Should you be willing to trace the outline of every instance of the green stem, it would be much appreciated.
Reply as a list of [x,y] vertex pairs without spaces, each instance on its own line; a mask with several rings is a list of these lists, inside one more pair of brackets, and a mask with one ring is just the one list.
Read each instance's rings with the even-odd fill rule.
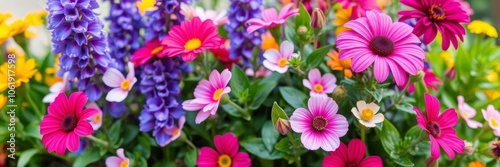
[[422,131],[417,139],[412,142],[404,148],[403,148],[401,153],[400,151],[400,156],[403,156],[407,154],[409,149],[413,148],[416,145],[425,139],[425,133]]
[[305,60],[305,52],[304,54],[305,48],[305,43],[304,45],[301,41],[299,44],[299,50],[300,54],[299,52],[302,62],[306,61]]
[[205,76],[208,80],[210,73],[209,74],[208,64],[208,56],[206,52],[203,52],[203,56],[204,55],[202,64],[205,74]]
[[249,117],[249,113],[245,110],[242,108],[237,104],[230,100],[229,99],[227,104],[231,105],[232,106],[238,110],[243,114],[244,118],[245,118]]
[[88,135],[90,136],[87,136],[87,138],[97,143],[102,145],[103,146],[107,148],[109,148],[109,143],[93,136],[92,135]]
[[485,131],[486,133],[486,129],[489,127],[487,123],[484,123],[483,126],[484,127],[480,129],[482,130],[477,134],[475,135],[472,141],[476,141]]
[[290,132],[288,132],[287,135],[290,139],[291,143],[292,143],[295,154],[295,159],[297,167],[301,167],[302,166],[301,162],[300,155],[297,145],[296,141],[292,133]]
[[[361,132],[360,136],[361,134],[361,140],[364,141],[362,142],[366,144],[366,127],[364,125],[360,124],[361,128]],[[366,156],[369,156],[368,148],[365,153],[366,153]]]
[[289,86],[293,86],[293,83],[289,72],[286,72],[285,75],[286,80]]
[[402,90],[400,94],[399,93],[395,100],[393,105],[395,105],[399,103],[401,99],[401,98],[407,91],[410,86],[413,82],[408,81],[408,82],[405,86],[403,90]]
[[29,84],[26,84],[25,91],[27,99],[31,106],[35,111],[35,113],[40,117],[38,118],[42,118],[43,116],[43,115],[39,108],[37,107],[40,106],[36,104],[33,100],[30,94],[29,95],[30,89]]
[[182,141],[183,141],[187,144],[192,148],[196,150],[196,146],[191,142],[189,141],[191,140],[188,140],[186,135],[184,134],[186,133],[181,133],[181,135],[179,139]]

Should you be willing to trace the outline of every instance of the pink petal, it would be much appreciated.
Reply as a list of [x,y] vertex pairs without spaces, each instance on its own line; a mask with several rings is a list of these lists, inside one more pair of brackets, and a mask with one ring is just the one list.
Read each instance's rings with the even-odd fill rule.
[[437,140],[431,135],[429,135],[429,137],[431,144],[431,154],[432,158],[437,159],[440,157],[440,148]]
[[98,108],[88,108],[84,110],[79,113],[78,116],[79,119],[88,119],[88,118],[97,114],[100,113],[102,114],[102,111]]
[[331,130],[324,130],[326,131],[322,131],[322,133],[318,136],[320,139],[321,144],[320,145],[321,148],[326,151],[335,151],[339,146],[341,142],[340,141],[338,136]]
[[349,124],[346,118],[343,116],[339,114],[336,114],[333,119],[327,126],[328,129],[332,129],[336,134],[338,137],[342,137],[343,136],[347,133],[349,125]]
[[311,129],[309,129],[301,134],[301,141],[303,144],[304,148],[308,149],[309,150],[316,150],[320,148],[320,144],[323,143],[320,138],[321,138],[321,135],[319,135],[315,134],[315,131]]
[[246,30],[246,32],[250,34],[259,29],[264,28],[264,26],[260,25],[253,25],[249,26]]
[[[426,109],[427,118],[430,122],[432,120],[436,120],[438,119],[438,115],[440,111],[440,104],[439,100],[435,97],[427,93],[425,93],[424,96],[425,105]],[[454,110],[453,111],[454,113]]]
[[135,79],[135,73],[134,64],[132,62],[128,62],[128,71],[129,69],[126,79],[132,81]]
[[366,149],[365,145],[361,140],[357,139],[353,139],[349,142],[348,147],[348,158],[351,162],[360,163],[363,158],[366,151]]
[[339,146],[334,152],[330,152],[330,155],[332,155],[339,158],[341,161],[346,162],[349,160],[348,157],[348,150],[347,146],[343,143],[341,142]]
[[205,105],[203,104],[192,103],[192,100],[187,100],[183,102],[182,105],[182,106],[184,110],[193,111],[197,111],[202,109]]
[[436,140],[443,149],[447,155],[448,155],[451,160],[453,160],[455,155],[455,152],[448,146],[448,142],[447,144],[444,140],[436,139]]
[[65,143],[69,151],[74,152],[78,149],[80,145],[80,141],[78,135],[72,132],[68,133],[67,136],[66,143]]
[[322,165],[324,166],[322,167],[345,167],[347,162],[341,159],[340,157],[339,157],[331,154],[327,156],[326,156],[323,161]]
[[[316,68],[312,69],[311,69],[308,74],[308,78],[312,84],[315,84],[320,83],[321,81],[321,75],[320,71]],[[311,85],[313,86],[315,85]]]
[[113,88],[118,87],[120,87],[123,80],[125,80],[125,78],[121,72],[116,69],[112,68],[108,68],[110,69],[107,69],[102,78],[103,82],[108,86]]
[[197,160],[197,166],[202,167],[211,167],[218,166],[217,162],[220,155],[219,153],[218,153],[213,149],[209,147],[203,147],[200,149],[200,153]]
[[227,154],[231,156],[232,157],[236,156],[237,152],[238,152],[239,146],[238,140],[234,135],[230,133],[227,133],[222,136],[219,135],[215,136],[214,140],[214,144],[217,150],[220,154]]
[[80,136],[88,136],[92,134],[94,130],[93,129],[91,125],[86,121],[82,119],[82,120],[79,121],[76,128],[74,129],[74,133],[75,133]]
[[417,118],[418,126],[425,130],[427,130],[426,126],[427,124],[427,120],[423,113],[416,107],[413,107],[413,109],[416,113],[417,114]]
[[405,73],[405,72],[396,62],[392,61],[385,61],[388,63],[389,67],[391,70],[394,76],[395,81],[398,86],[404,85],[408,80],[408,74]]
[[118,158],[119,156],[122,160],[127,159],[127,158],[124,153],[124,149],[123,148],[119,148],[119,150],[118,148],[116,152],[118,156]]
[[387,78],[389,74],[390,69],[384,58],[377,56],[375,57],[374,66],[374,75],[375,79],[379,82],[384,82]]
[[361,167],[383,167],[383,164],[382,159],[378,156],[370,156],[366,158],[358,165]]
[[198,113],[195,119],[195,123],[198,124],[199,124],[205,120],[209,117],[211,113],[209,112],[205,112],[202,111],[198,112]]
[[223,87],[226,87],[230,80],[232,76],[231,72],[227,69],[226,69],[222,71],[221,76],[221,80]]
[[309,80],[305,79],[303,79],[303,83],[304,87],[309,88],[307,89],[313,90],[313,88],[312,84]]
[[335,85],[336,80],[335,76],[332,74],[328,73],[328,74],[323,75],[322,80],[322,84],[325,88],[324,92],[327,93],[332,93],[337,86],[336,83]]
[[371,65],[375,60],[376,55],[374,55],[370,52],[366,53],[365,53],[352,58],[352,64],[351,69],[356,72],[361,72],[363,71]]
[[116,156],[111,156],[107,158],[105,163],[106,165],[106,167],[120,167],[122,161],[123,160]]
[[239,152],[239,153],[232,157],[232,166],[237,167],[250,167],[251,165],[251,160],[248,154],[243,152]]
[[454,108],[450,108],[446,110],[438,117],[437,121],[441,128],[451,128],[457,124],[458,122],[458,118],[457,113],[456,113]]
[[299,108],[295,110],[290,118],[290,123],[292,130],[298,133],[302,133],[312,128],[311,125],[313,118],[310,112],[303,108]]
[[64,155],[65,152],[67,147],[66,146],[67,134],[63,134],[59,139],[57,139],[55,143],[54,142],[55,148],[57,150],[55,150],[58,155]]
[[268,50],[263,54],[264,58],[274,64],[277,64],[280,58],[282,58],[282,56],[277,50],[273,49],[270,49]]
[[115,88],[111,90],[110,90],[107,95],[106,98],[107,101],[112,102],[122,102],[128,95],[128,91],[121,88]]
[[469,127],[473,129],[475,129],[479,127],[482,127],[483,125],[483,124],[477,121],[470,119],[466,119],[466,122]]
[[81,112],[87,102],[88,98],[83,92],[79,91],[79,92],[72,93],[69,98],[70,107],[71,106],[73,107],[71,112],[76,113],[74,114]]
[[280,46],[280,52],[283,57],[289,59],[293,53],[294,49],[294,45],[290,42],[285,40],[285,41],[282,42]]

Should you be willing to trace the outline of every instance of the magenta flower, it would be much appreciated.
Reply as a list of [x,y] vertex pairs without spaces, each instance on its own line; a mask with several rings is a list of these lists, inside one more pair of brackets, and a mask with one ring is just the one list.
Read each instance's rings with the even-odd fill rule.
[[102,125],[102,119],[103,113],[101,109],[99,107],[95,102],[91,102],[85,106],[87,107],[85,108],[92,108],[97,110],[98,112],[86,119],[91,125],[94,130],[98,130]]
[[[438,90],[437,86],[435,85],[443,83],[442,82],[434,73],[434,72],[424,67],[423,71],[425,75],[424,76],[423,80],[425,85],[427,89],[432,89],[436,91]],[[409,93],[413,93],[415,90],[415,83],[414,83],[409,86],[408,91]],[[399,86],[400,89],[403,89],[407,83],[404,84]]]
[[400,22],[392,23],[390,16],[374,11],[367,11],[366,16],[348,22],[344,25],[354,31],[347,31],[340,34],[337,40],[337,46],[340,50],[339,57],[342,60],[352,58],[352,64],[351,69],[355,72],[362,72],[372,64],[375,78],[378,82],[382,82],[386,80],[391,70],[393,74],[397,85],[404,85],[408,79],[408,73],[412,75],[416,75],[418,71],[424,67],[423,59],[425,58],[425,52],[417,45],[420,41],[417,36],[411,33],[412,28],[406,24]]
[[338,86],[334,83],[336,83],[336,79],[334,75],[329,73],[322,76],[321,75],[320,71],[317,68],[311,69],[308,74],[308,79],[304,79],[303,81],[303,85],[307,88],[311,90],[310,93],[311,96],[316,95],[322,95],[326,96],[327,94],[332,93],[335,88]]
[[107,158],[105,162],[106,166],[107,167],[129,167],[130,163],[129,159],[124,155],[124,149],[122,148],[118,148],[116,152],[118,156],[111,156]]
[[298,57],[299,55],[295,53],[293,53],[294,49],[294,44],[288,41],[283,41],[280,46],[280,51],[279,51],[275,49],[270,49],[266,51],[263,55],[265,59],[263,62],[264,67],[272,71],[276,71],[283,74],[283,73],[287,72],[288,68],[289,68],[288,63],[293,57]]
[[496,136],[500,136],[500,113],[497,109],[496,111],[493,105],[488,105],[487,109],[486,110],[482,109],[482,113],[484,118],[488,123],[491,128],[492,128],[495,135]]
[[462,9],[461,4],[453,0],[402,0],[399,2],[415,9],[416,10],[403,10],[397,13],[401,16],[400,21],[404,21],[411,18],[415,18],[418,20],[412,32],[418,36],[423,36],[423,40],[424,44],[428,44],[432,42],[436,36],[438,31],[442,34],[442,49],[445,50],[449,48],[450,42],[451,42],[456,50],[458,47],[457,35],[462,42],[466,32],[464,27],[460,23],[469,23],[469,18],[465,11]]
[[195,99],[185,101],[182,104],[184,110],[195,111],[200,110],[195,120],[196,123],[199,124],[205,120],[211,115],[215,115],[222,97],[226,94],[231,92],[231,88],[227,86],[231,78],[231,72],[227,69],[226,69],[219,74],[217,70],[213,70],[209,77],[209,80],[201,80],[195,89],[194,93]]
[[359,139],[351,139],[347,147],[344,143],[341,143],[338,149],[326,156],[323,162],[323,167],[349,167],[353,166],[358,167],[383,167],[382,159],[378,156],[369,156],[364,158],[366,150],[365,144]]
[[238,152],[239,148],[239,144],[238,140],[232,133],[227,133],[222,136],[218,135],[214,137],[214,143],[216,150],[209,147],[202,147],[200,151],[197,162],[197,166],[202,167],[251,167],[251,160],[248,154],[243,152]]
[[450,108],[444,111],[443,114],[439,115],[440,109],[440,104],[439,100],[435,97],[425,92],[424,96],[426,112],[427,117],[416,107],[412,108],[417,112],[417,118],[418,126],[420,127],[428,133],[431,144],[431,154],[432,158],[437,159],[440,157],[440,146],[450,158],[454,160],[455,152],[459,154],[463,152],[464,145],[464,141],[457,137],[455,130],[452,128],[458,123],[458,118],[454,108]]
[[338,3],[341,4],[343,9],[347,9],[351,7],[352,7],[351,19],[355,19],[360,17],[364,17],[366,12],[372,10],[381,11],[381,7],[378,5],[377,0],[338,0]]
[[245,24],[249,24],[250,25],[246,30],[249,34],[261,28],[270,28],[278,26],[285,23],[287,18],[293,16],[300,14],[298,13],[299,9],[291,9],[293,5],[292,3],[288,3],[290,4],[284,6],[278,14],[275,8],[271,8],[265,9],[262,12],[262,21],[261,19],[253,18],[245,22]]
[[312,96],[308,101],[309,112],[306,108],[300,108],[296,109],[290,119],[292,130],[298,133],[302,133],[301,137],[301,141],[306,149],[315,150],[321,148],[326,151],[335,151],[339,147],[340,143],[339,138],[343,136],[347,133],[349,125],[345,117],[337,113],[338,107],[337,103],[330,98],[325,96]]
[[463,96],[459,96],[457,97],[458,103],[458,110],[461,116],[466,122],[468,126],[474,129],[479,128],[477,127],[482,127],[482,123],[481,123],[477,121],[473,120],[473,118],[476,114],[476,110],[470,106],[466,103],[465,104],[464,98]]
[[160,146],[163,147],[167,145],[171,142],[175,140],[180,137],[181,133],[186,120],[185,116],[182,116],[178,121],[178,125],[174,125],[174,127],[170,128],[165,130],[165,133],[171,136],[165,143],[160,143]]
[[135,72],[133,63],[129,62],[128,67],[129,71],[126,77],[122,74],[119,70],[112,68],[107,69],[102,78],[104,84],[112,88],[108,93],[106,97],[106,100],[110,102],[120,102],[124,100],[128,95],[128,93],[132,88],[135,83],[136,83],[137,79],[135,76]]
[[42,142],[49,152],[55,151],[58,155],[63,155],[66,149],[74,153],[79,148],[80,142],[79,136],[88,136],[92,134],[94,130],[86,119],[99,112],[96,109],[92,108],[83,109],[88,99],[88,97],[82,92],[75,92],[70,95],[69,100],[64,93],[60,93],[55,99],[55,101],[50,104],[48,108],[48,114],[44,116],[40,124],[40,133],[42,136]]

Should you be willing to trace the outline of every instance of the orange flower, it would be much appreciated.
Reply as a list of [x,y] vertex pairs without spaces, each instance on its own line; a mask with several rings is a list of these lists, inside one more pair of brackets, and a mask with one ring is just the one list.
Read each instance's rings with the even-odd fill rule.
[[262,42],[261,46],[264,51],[271,49],[274,49],[279,50],[279,46],[275,39],[269,31],[261,35],[262,41]]
[[485,166],[481,161],[477,160],[469,163],[469,167],[485,167]]
[[335,32],[337,36],[343,32],[351,29],[343,26],[347,23],[347,22],[351,20],[352,7],[347,8],[349,9],[344,9],[342,8],[338,9],[336,13],[335,12],[336,17],[334,21],[333,20],[333,25],[336,25]]
[[331,58],[332,59],[327,61],[327,65],[333,70],[344,71],[344,76],[348,78],[351,78],[353,74],[352,75],[351,66],[351,59],[341,60],[339,60],[338,56],[338,52],[335,51],[327,53],[327,56]]

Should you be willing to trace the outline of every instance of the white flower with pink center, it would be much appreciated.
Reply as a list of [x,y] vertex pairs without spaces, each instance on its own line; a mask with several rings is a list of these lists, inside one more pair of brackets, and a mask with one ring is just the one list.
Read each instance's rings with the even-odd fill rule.
[[316,95],[322,95],[326,96],[327,94],[332,93],[337,86],[335,83],[336,79],[334,75],[329,73],[322,76],[320,72],[317,68],[313,68],[315,69],[310,70],[308,74],[308,79],[304,79],[303,81],[303,85],[307,88],[311,90],[310,93],[311,96]]
[[101,127],[102,123],[102,119],[103,113],[102,111],[99,107],[95,102],[91,102],[85,106],[87,107],[85,108],[93,108],[97,110],[98,112],[95,114],[86,119],[91,125],[94,130],[97,130]]
[[457,97],[458,103],[458,111],[460,115],[466,122],[468,126],[474,129],[479,128],[477,127],[482,127],[482,123],[481,123],[477,121],[473,120],[473,118],[476,114],[476,110],[470,106],[466,103],[465,104],[464,98],[463,96],[459,96]]
[[110,102],[121,102],[127,97],[128,93],[136,82],[134,67],[133,63],[129,62],[128,64],[128,68],[129,72],[125,78],[122,73],[118,70],[113,68],[108,68],[104,74],[102,79],[105,84],[113,89],[109,91],[106,97],[106,100]]
[[264,67],[272,71],[275,71],[283,74],[283,73],[287,72],[288,68],[289,68],[288,63],[293,57],[297,57],[300,55],[296,53],[293,53],[294,49],[294,45],[291,42],[287,41],[283,41],[280,46],[280,51],[279,51],[275,49],[270,49],[266,51],[263,55],[265,59],[263,62]]
[[496,136],[500,136],[500,113],[499,111],[495,109],[493,105],[488,105],[487,109],[482,111],[484,119],[488,122],[489,126],[492,128],[495,135]]

